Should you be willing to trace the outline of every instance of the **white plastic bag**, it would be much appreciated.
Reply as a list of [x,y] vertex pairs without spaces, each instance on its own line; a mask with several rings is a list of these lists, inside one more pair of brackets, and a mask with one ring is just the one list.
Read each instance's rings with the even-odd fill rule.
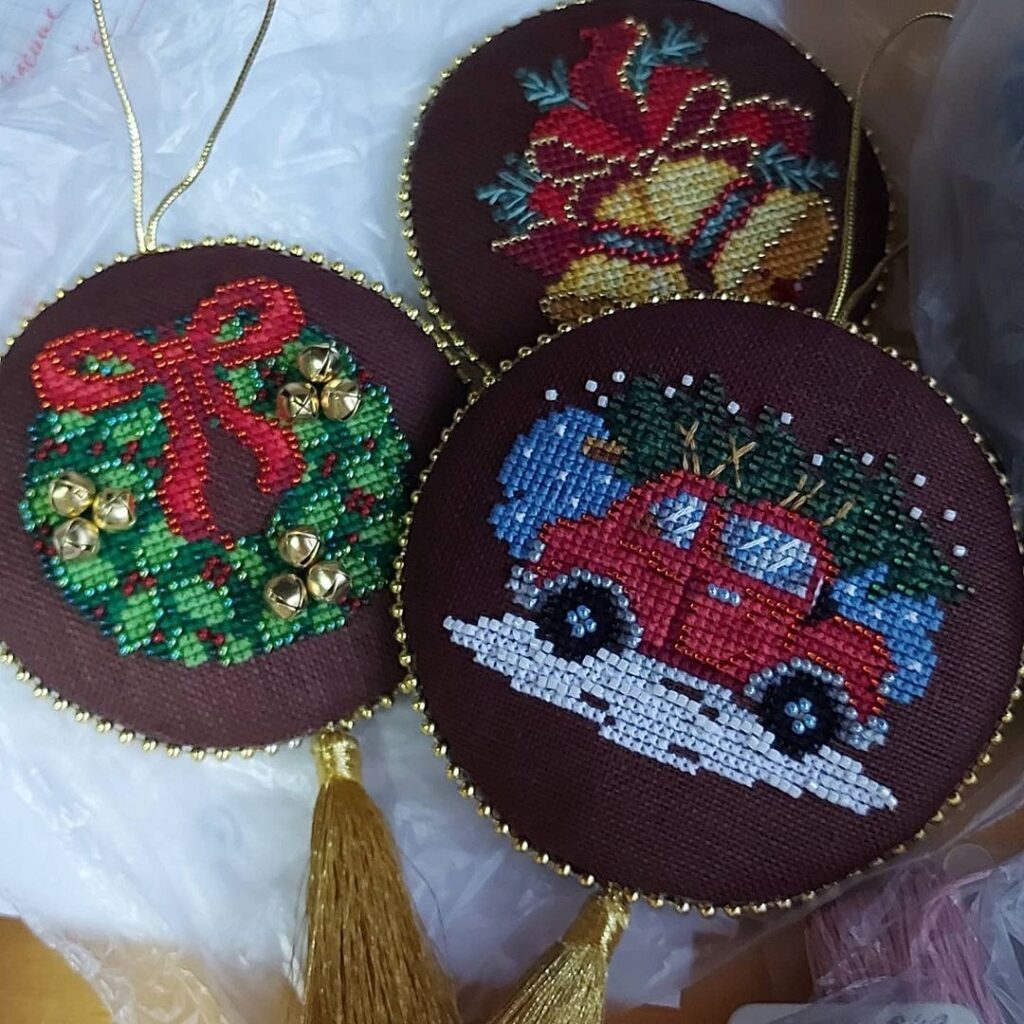
[[[0,703],[0,895],[93,982],[119,1022],[279,1021],[292,995],[288,980],[302,935],[300,912],[315,780],[312,760],[303,748],[242,760],[192,762],[121,745],[53,709],[4,668]],[[281,0],[265,46],[206,172],[163,220],[162,241],[234,234],[301,244],[362,269],[414,302],[417,294],[398,220],[397,179],[418,107],[444,67],[486,35],[543,6],[539,0],[345,0]],[[120,107],[92,35],[87,3],[43,9],[32,31],[0,12],[7,85],[0,94],[0,319],[12,328],[59,287],[132,245],[127,142]],[[388,815],[405,856],[412,890],[447,966],[465,990],[507,984],[564,928],[585,896],[579,886],[522,856],[457,794],[406,706],[361,727],[367,785]],[[105,0],[116,49],[143,131],[149,209],[191,164],[224,100],[262,14],[261,0],[183,1]],[[610,994],[616,1002],[677,1004],[679,990],[738,935],[737,924],[640,907],[613,963]],[[887,0],[823,5],[816,1],[732,0],[724,6],[787,28],[851,87],[869,54],[910,8]],[[868,122],[880,122],[887,165],[901,181],[913,128],[912,112],[927,82],[934,33],[907,42],[903,62],[868,106]],[[706,940],[699,961],[693,949],[695,932]]]

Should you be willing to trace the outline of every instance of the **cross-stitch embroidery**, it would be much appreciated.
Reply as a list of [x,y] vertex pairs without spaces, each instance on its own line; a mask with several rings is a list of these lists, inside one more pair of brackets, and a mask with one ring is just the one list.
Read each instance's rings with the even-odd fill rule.
[[[335,630],[388,579],[405,502],[409,447],[396,422],[386,387],[369,379],[340,341],[309,322],[293,290],[262,277],[221,285],[190,314],[165,327],[82,331],[46,343],[33,363],[33,381],[42,409],[30,429],[30,449],[20,510],[45,572],[83,615],[116,640],[120,653],[142,652],[193,666],[209,662],[236,664],[305,636]],[[255,485],[278,501],[260,533],[234,537],[218,522],[208,497],[209,484],[221,468],[211,454],[210,439],[214,430],[226,431],[255,457]],[[284,567],[276,545],[285,531],[306,527],[320,537],[320,557],[347,586],[287,621],[267,607],[263,587]],[[325,414],[281,418],[279,392],[290,386],[312,392],[314,414],[324,400]],[[337,377],[319,392],[299,373],[313,354]],[[110,505],[111,495],[120,496],[119,521],[101,517],[100,496]],[[332,385],[347,404],[333,418],[324,396]]]
[[937,661],[933,640],[943,621],[943,607],[965,592],[956,572],[937,550],[918,508],[909,510],[896,458],[860,453],[841,442],[827,452],[805,453],[790,428],[792,417],[766,409],[751,423],[715,377],[673,385],[640,376],[611,398],[598,399],[600,414],[572,406],[552,412],[517,439],[499,474],[505,500],[494,507],[489,520],[515,560],[508,587],[527,615],[444,621],[453,641],[471,650],[477,662],[504,675],[516,690],[597,722],[600,737],[689,774],[709,771],[748,787],[761,781],[795,797],[808,793],[860,814],[896,805],[896,795],[868,775],[854,755],[886,741],[890,703],[907,704],[924,696]]
[[581,30],[590,52],[570,69],[562,58],[554,62],[549,76],[526,68],[517,73],[525,98],[541,111],[524,154],[511,154],[495,180],[476,191],[511,237],[493,242],[494,249],[540,274],[547,285],[542,307],[553,321],[573,321],[612,300],[642,301],[696,289],[732,292],[758,299],[799,300],[800,283],[823,261],[835,231],[831,207],[822,190],[839,175],[835,166],[811,153],[812,116],[785,100],[732,98],[730,83],[703,66],[704,39],[669,19],[657,31],[630,18],[616,24]]

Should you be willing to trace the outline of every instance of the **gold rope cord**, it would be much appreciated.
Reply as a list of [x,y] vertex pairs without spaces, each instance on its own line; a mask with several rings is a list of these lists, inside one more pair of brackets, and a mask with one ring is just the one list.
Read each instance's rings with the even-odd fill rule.
[[156,236],[160,221],[171,205],[185,192],[204,170],[220,133],[240,94],[270,26],[277,0],[268,0],[262,20],[228,98],[206,140],[198,158],[179,182],[168,191],[148,221],[144,221],[144,181],[142,140],[135,114],[115,57],[106,22],[101,0],[92,0],[99,39],[109,71],[123,108],[130,143],[133,217],[137,248],[142,253],[152,251],[157,247]]
[[[847,300],[851,280],[856,218],[856,192],[858,180],[858,168],[860,156],[863,113],[863,97],[866,86],[879,60],[902,34],[918,22],[929,19],[953,20],[953,15],[947,12],[927,11],[913,17],[891,32],[874,52],[859,79],[852,110],[851,130],[847,171],[845,187],[841,249],[837,284],[827,315],[828,319],[840,323],[851,305]],[[875,281],[894,254],[887,257],[873,275]]]

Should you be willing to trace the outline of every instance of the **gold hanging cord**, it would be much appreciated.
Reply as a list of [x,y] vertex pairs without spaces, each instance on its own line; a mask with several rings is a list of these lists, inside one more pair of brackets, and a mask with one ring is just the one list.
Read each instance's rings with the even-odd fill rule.
[[953,15],[946,12],[930,11],[916,15],[891,32],[874,52],[859,79],[852,108],[851,132],[844,198],[843,223],[838,279],[827,315],[829,320],[840,323],[845,322],[862,297],[874,287],[888,263],[906,248],[906,241],[897,247],[878,264],[867,281],[852,293],[849,292],[852,268],[856,219],[856,195],[862,138],[863,100],[865,88],[879,60],[902,34],[918,22],[929,19],[953,20]]
[[113,51],[101,0],[92,0],[99,39],[112,79],[123,109],[130,143],[133,219],[137,248],[142,253],[153,251],[157,247],[156,236],[160,221],[169,208],[191,185],[203,171],[219,135],[239,96],[269,28],[277,0],[268,0],[261,23],[229,96],[205,142],[198,158],[182,179],[168,191],[147,222],[144,218],[144,186],[142,140],[133,108]]

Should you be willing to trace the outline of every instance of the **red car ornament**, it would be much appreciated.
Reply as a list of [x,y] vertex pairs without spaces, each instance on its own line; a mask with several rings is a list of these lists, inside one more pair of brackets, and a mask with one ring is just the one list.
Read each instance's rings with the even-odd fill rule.
[[818,524],[793,509],[764,501],[750,504],[730,500],[727,484],[681,469],[634,488],[602,517],[587,516],[575,521],[560,519],[543,527],[533,567],[516,571],[511,584],[520,601],[536,613],[541,635],[560,657],[579,660],[603,647],[625,647],[740,694],[760,705],[781,747],[797,754],[836,739],[864,748],[887,731],[881,716],[885,701],[879,689],[893,668],[883,636],[833,612],[827,597],[837,571]]

